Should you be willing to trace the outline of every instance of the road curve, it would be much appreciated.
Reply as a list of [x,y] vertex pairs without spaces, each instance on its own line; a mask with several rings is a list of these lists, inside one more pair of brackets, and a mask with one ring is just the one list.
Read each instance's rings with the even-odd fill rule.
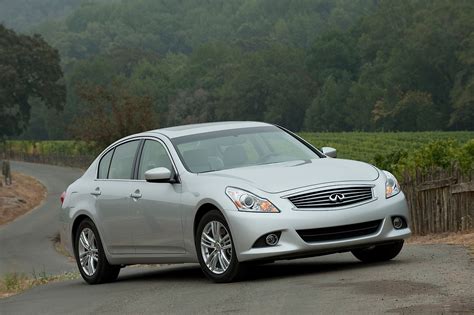
[[226,313],[249,314],[380,314],[384,313],[401,314],[474,314],[474,267],[467,252],[462,246],[438,245],[408,245],[394,261],[369,265],[360,263],[349,254],[342,254],[275,263],[256,267],[245,281],[228,284],[213,284],[205,278],[197,265],[190,264],[142,269],[126,267],[116,283],[90,286],[79,280],[66,281],[38,287],[16,296],[0,300],[0,313],[7,314],[203,314]]
[[[197,265],[191,264],[159,267],[125,268],[115,283],[91,286],[84,283],[82,279],[62,282],[36,287],[21,294],[0,300],[0,314],[82,314],[87,313],[142,314],[156,313],[165,314],[241,313],[248,314],[298,314],[329,313],[378,314],[388,312],[398,314],[429,314],[474,313],[474,260],[463,247],[446,245],[407,245],[394,261],[369,265],[360,263],[349,253],[289,261],[285,261],[255,267],[244,281],[230,284],[213,284],[206,279]],[[58,231],[57,212],[59,208],[59,196],[66,186],[81,174],[81,170],[44,165],[14,162],[13,169],[35,177],[44,183],[48,190],[46,202],[37,209],[9,224],[0,228],[0,274],[10,271],[30,273],[34,270],[53,274],[76,269],[76,265],[55,251],[49,239]]]
[[39,273],[56,274],[66,271],[75,270],[75,265],[69,261],[63,256],[57,253],[52,244],[51,239],[59,230],[58,225],[59,197],[69,184],[82,175],[82,170],[41,164],[18,162],[11,162],[12,170],[27,174],[36,178],[47,188],[48,194],[42,205],[30,212],[10,223],[0,227],[0,275],[12,272],[24,273],[31,276],[32,273]]

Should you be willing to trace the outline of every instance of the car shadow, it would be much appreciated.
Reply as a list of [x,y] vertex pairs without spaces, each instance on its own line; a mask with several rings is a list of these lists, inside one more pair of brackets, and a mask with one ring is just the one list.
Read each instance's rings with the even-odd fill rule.
[[[371,263],[363,263],[356,261],[318,261],[316,258],[309,261],[281,261],[274,263],[249,266],[240,281],[269,281],[291,277],[305,276],[311,274],[315,275],[331,273],[346,270],[357,270],[379,266],[387,265],[393,266],[402,262],[395,260],[387,262]],[[131,273],[123,274],[119,277],[118,282],[151,281],[167,281],[178,282],[182,281],[189,282],[197,281],[208,282],[198,264],[187,264],[183,265],[170,265],[166,266],[148,267],[154,269],[142,270],[137,266],[138,271]]]

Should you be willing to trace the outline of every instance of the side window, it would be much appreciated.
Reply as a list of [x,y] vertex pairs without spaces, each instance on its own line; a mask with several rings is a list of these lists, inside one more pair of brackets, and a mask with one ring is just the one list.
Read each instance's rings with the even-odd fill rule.
[[132,179],[132,170],[135,156],[140,140],[134,140],[136,141],[131,141],[118,146],[115,148],[115,152],[112,159],[109,172],[109,179]]
[[145,179],[144,175],[146,171],[154,168],[161,167],[165,167],[169,169],[169,170],[173,170],[173,167],[166,150],[164,146],[159,142],[151,140],[146,140],[144,144],[140,162],[139,167],[138,179]]
[[114,151],[113,149],[103,156],[99,163],[98,172],[98,179],[106,179],[108,174],[110,163]]

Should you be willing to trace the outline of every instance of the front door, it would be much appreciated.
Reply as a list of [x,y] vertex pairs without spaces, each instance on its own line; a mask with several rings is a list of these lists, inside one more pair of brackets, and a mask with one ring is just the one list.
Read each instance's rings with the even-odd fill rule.
[[170,254],[185,253],[184,247],[182,225],[182,212],[180,204],[181,200],[181,184],[177,183],[161,182],[146,182],[144,175],[147,170],[159,167],[165,167],[173,171],[175,170],[170,159],[166,148],[161,142],[149,139],[145,141],[139,162],[138,169],[138,180],[134,187],[133,193],[136,198],[132,198],[138,217],[137,225],[139,227],[132,232],[137,254]]

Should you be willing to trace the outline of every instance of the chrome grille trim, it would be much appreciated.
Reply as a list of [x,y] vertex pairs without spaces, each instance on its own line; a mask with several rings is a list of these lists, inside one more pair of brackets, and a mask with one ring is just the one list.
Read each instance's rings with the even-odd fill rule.
[[[370,186],[352,186],[328,188],[299,194],[287,197],[290,202],[298,209],[337,208],[364,202],[374,199],[373,186]],[[336,196],[343,197],[342,200],[332,201],[328,198],[331,196]]]

